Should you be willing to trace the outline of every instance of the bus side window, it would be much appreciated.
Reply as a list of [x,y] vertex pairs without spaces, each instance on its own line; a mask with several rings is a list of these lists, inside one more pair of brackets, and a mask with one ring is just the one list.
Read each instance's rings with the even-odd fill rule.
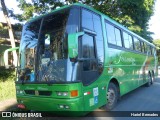
[[[103,66],[104,58],[104,49],[103,38],[102,27],[101,23],[101,19],[99,15],[93,14],[94,29],[97,34],[95,37],[96,41],[97,56],[98,60],[98,66],[101,67]],[[99,69],[101,69],[100,67]]]
[[141,46],[140,41],[136,38],[134,36],[134,42],[135,50],[141,52]]
[[150,45],[150,54],[153,55],[153,51],[151,50],[153,49]]
[[121,33],[120,29],[117,28],[106,22],[106,32],[108,40],[108,43],[111,44],[119,46],[122,46]]
[[144,44],[144,53],[147,53],[147,46],[145,42],[143,42]]
[[122,46],[121,33],[120,29],[116,28],[115,29],[115,37],[117,45],[118,46]]
[[82,41],[82,57],[87,60],[84,60],[83,65],[83,70],[85,71],[96,70],[96,64],[95,60],[92,59],[95,59],[95,53],[94,40],[93,36],[92,36],[85,34],[84,36],[83,34]]
[[125,32],[123,32],[123,36],[125,48],[127,48],[133,50],[133,47],[132,36]]
[[116,45],[117,43],[116,42],[115,35],[114,26],[113,26],[108,23],[106,23],[106,29],[108,41],[108,43]]
[[147,45],[147,51],[148,55],[151,55],[151,52],[150,47],[151,46]]
[[141,50],[143,54],[144,52],[144,45],[142,41],[140,41],[141,45]]
[[92,13],[90,11],[83,9],[82,10],[82,20],[83,18],[82,23],[82,27],[85,28],[89,29],[90,30],[94,31],[93,22],[92,18],[93,20],[92,15]]

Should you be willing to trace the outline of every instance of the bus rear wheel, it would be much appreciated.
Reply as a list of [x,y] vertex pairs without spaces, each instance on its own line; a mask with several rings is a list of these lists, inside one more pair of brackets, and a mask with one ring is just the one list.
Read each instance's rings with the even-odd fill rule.
[[153,70],[152,72],[152,83],[151,83],[152,85],[155,80],[155,76]]
[[150,73],[148,73],[148,82],[146,84],[147,87],[151,86],[152,82],[152,78]]
[[117,102],[118,98],[118,93],[117,86],[113,83],[111,82],[109,85],[106,97],[107,97],[108,104],[107,102],[106,106],[106,110],[112,110],[115,106]]

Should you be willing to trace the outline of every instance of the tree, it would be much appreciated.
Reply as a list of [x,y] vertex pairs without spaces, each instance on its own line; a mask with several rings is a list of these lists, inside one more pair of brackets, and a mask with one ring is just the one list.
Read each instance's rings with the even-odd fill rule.
[[[8,14],[8,13],[4,0],[0,0],[2,8],[2,9],[4,16],[5,19],[8,26],[8,30],[11,43],[12,48],[16,47],[15,42],[13,31],[10,20]],[[17,65],[17,55],[16,51],[13,51],[13,55],[14,61],[13,62],[16,67]]]
[[58,5],[60,7],[67,4],[71,4],[77,2],[81,2],[81,3],[89,5],[107,15],[125,26],[132,31],[136,33],[150,41],[152,41],[151,33],[152,35],[153,33],[148,31],[148,23],[150,18],[153,14],[153,11],[155,0],[102,0],[104,1],[100,0],[75,0],[32,0],[32,2],[30,3],[28,3],[24,0],[18,0],[19,2],[19,6],[23,12],[23,14],[21,15],[16,15],[18,16],[20,20],[27,20],[34,16],[40,15],[46,13],[51,10],[55,9]]
[[120,6],[122,13],[130,16],[134,22],[133,25],[135,25],[139,26],[141,30],[139,31],[133,31],[135,32],[141,36],[147,39],[151,42],[151,40],[153,40],[151,36],[152,33],[153,35],[153,33],[148,31],[148,27],[149,27],[148,23],[150,18],[153,14],[154,7],[155,1],[156,0],[136,0],[138,1],[134,0],[120,0]]
[[1,38],[2,36],[6,36],[8,32],[7,27],[5,25],[4,27],[2,23],[0,23],[0,32],[1,36],[0,34]]

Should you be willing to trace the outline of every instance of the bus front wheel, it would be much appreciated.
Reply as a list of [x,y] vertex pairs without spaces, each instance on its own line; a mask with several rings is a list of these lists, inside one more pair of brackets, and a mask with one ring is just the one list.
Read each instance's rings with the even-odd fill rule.
[[107,97],[106,95],[108,103],[106,105],[106,110],[112,110],[115,106],[117,102],[118,98],[118,91],[117,86],[113,83],[111,82],[109,85],[107,93]]

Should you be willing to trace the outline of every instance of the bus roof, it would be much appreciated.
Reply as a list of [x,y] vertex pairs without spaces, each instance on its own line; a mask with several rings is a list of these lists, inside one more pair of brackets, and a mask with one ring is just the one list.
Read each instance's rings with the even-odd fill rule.
[[122,25],[116,21],[112,19],[108,16],[91,7],[80,3],[73,3],[75,4],[67,5],[66,5],[57,9],[52,10],[52,11],[45,14],[37,17],[31,18],[31,20],[30,20],[26,23],[32,22],[38,19],[40,19],[48,15],[49,14],[51,14],[55,12],[63,9],[68,8],[72,6],[78,6],[83,7],[92,11],[102,16],[107,20],[117,26],[133,35],[138,38],[149,44],[153,47],[155,47],[154,44],[151,43],[140,36],[131,31],[127,28]]

